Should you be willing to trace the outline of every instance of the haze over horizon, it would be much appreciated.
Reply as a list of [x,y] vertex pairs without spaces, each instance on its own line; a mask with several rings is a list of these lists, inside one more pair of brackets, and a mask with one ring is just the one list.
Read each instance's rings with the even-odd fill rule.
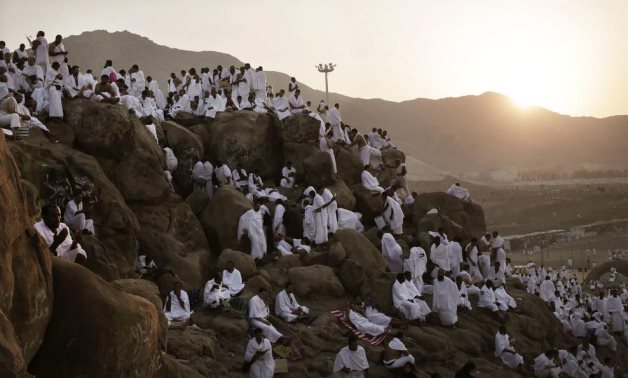
[[[0,28],[0,34],[11,50],[26,40],[24,35],[35,35],[38,30],[45,30],[50,42],[56,34],[67,36],[98,29],[113,31],[127,30],[146,37],[161,45],[186,50],[223,52],[273,71],[288,72],[315,89],[324,89],[323,75],[317,72],[313,65],[330,61],[339,65],[330,78],[330,91],[356,97],[401,101],[419,98],[440,98],[479,94],[490,91],[506,94],[522,105],[538,105],[567,115],[604,117],[628,113],[628,99],[624,92],[628,85],[628,71],[622,66],[628,57],[628,25],[622,19],[628,12],[628,2],[617,0],[605,1],[603,9],[594,1],[575,2],[564,0],[532,4],[520,0],[506,1],[486,0],[472,3],[452,0],[438,1],[402,1],[394,7],[378,1],[348,1],[338,4],[330,0],[296,3],[283,0],[261,3],[243,1],[238,9],[227,1],[215,1],[210,5],[198,0],[178,2],[174,18],[171,3],[162,0],[127,2],[111,0],[106,7],[122,10],[109,18],[98,3],[61,1],[54,3],[35,0],[27,3],[13,2],[4,5],[7,14],[26,14],[36,8],[43,14],[62,13],[26,25],[20,16],[5,20]],[[190,21],[190,13],[203,20],[203,14],[208,14],[212,24]]]

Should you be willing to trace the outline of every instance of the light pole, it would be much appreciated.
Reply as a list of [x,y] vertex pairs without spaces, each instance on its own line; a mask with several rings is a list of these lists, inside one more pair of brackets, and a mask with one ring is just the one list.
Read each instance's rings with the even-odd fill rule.
[[318,71],[325,74],[325,79],[326,97],[326,101],[327,105],[330,105],[329,101],[328,84],[328,73],[333,72],[336,65],[332,63],[328,63],[330,64],[318,64],[316,67]]

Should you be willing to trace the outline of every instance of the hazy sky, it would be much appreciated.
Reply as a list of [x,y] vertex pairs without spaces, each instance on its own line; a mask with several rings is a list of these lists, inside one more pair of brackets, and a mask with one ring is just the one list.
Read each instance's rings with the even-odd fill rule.
[[70,35],[97,28],[112,31],[127,30],[145,36],[160,44],[190,50],[213,50],[228,53],[266,69],[284,72],[317,89],[324,89],[324,77],[315,70],[314,65],[321,62],[333,62],[339,65],[330,78],[330,90],[352,96],[368,98],[376,97],[398,101],[419,97],[438,98],[496,91],[509,95],[522,104],[538,104],[559,112],[574,115],[605,116],[628,113],[628,0],[360,0],[275,0],[271,1],[165,0],[51,1],[31,0],[27,1],[2,1],[3,18],[0,27],[0,36],[12,50],[29,35],[43,29],[51,41],[55,34]]

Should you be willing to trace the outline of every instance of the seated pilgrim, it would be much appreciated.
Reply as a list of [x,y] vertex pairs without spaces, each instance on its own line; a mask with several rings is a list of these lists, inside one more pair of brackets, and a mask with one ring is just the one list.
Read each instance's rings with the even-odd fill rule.
[[64,221],[71,229],[80,231],[85,234],[95,234],[93,220],[86,218],[85,210],[83,206],[82,193],[78,191],[76,191],[73,199],[66,204],[64,215]]
[[358,338],[354,335],[350,335],[348,341],[348,346],[343,347],[336,356],[333,367],[334,374],[343,374],[340,376],[349,377],[364,377],[365,373],[368,374],[369,365],[364,348],[358,344]]
[[253,328],[258,328],[262,329],[264,336],[268,338],[273,343],[277,343],[283,336],[270,322],[268,319],[270,315],[269,308],[267,304],[268,298],[268,291],[264,288],[260,288],[258,294],[249,299],[249,313],[248,315],[250,323]]
[[361,182],[363,187],[368,190],[375,193],[380,193],[380,194],[384,192],[384,188],[380,186],[378,179],[371,174],[369,170],[371,166],[365,165],[363,170],[361,174]]
[[49,204],[42,207],[41,214],[42,220],[36,223],[34,227],[49,247],[50,251],[55,255],[70,261],[84,264],[87,258],[86,252],[82,248],[79,243],[81,238],[81,231],[78,231],[72,236],[67,225],[61,222],[61,213],[59,208],[53,204]]
[[229,260],[226,264],[226,269],[222,273],[222,285],[229,290],[231,297],[237,296],[241,293],[245,286],[243,282],[241,274],[239,270],[235,268],[233,261]]
[[463,187],[458,183],[454,183],[447,191],[447,194],[451,195],[462,200],[469,200],[470,198],[470,194],[469,190]]
[[405,319],[410,320],[414,320],[418,319],[424,321],[427,314],[431,312],[425,301],[421,300],[421,295],[411,279],[412,275],[409,271],[408,273],[410,280],[406,282],[406,276],[402,273],[397,274],[397,279],[393,285],[392,292],[394,307],[401,312]]
[[295,322],[303,318],[310,313],[307,307],[301,305],[297,302],[293,292],[294,288],[293,284],[291,282],[287,282],[284,289],[277,294],[275,301],[275,314],[282,319],[288,322]]
[[185,291],[181,289],[181,282],[176,281],[173,286],[173,289],[166,298],[164,305],[164,309],[165,315],[169,322],[188,322],[192,313],[189,300],[188,295]]
[[206,284],[204,288],[203,295],[203,304],[212,308],[217,308],[220,306],[226,306],[228,303],[231,297],[229,289],[222,285],[222,279],[220,274],[216,273],[213,278],[209,280]]
[[385,347],[383,354],[383,364],[389,369],[404,369],[408,369],[408,373],[414,371],[415,359],[409,352],[402,340],[404,336],[403,332],[398,332],[395,336]]

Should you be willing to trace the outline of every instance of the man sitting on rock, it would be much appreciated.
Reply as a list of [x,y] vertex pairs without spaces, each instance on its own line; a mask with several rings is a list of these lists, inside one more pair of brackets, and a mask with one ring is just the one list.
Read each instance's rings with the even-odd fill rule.
[[87,257],[86,253],[79,244],[81,237],[82,230],[78,230],[74,235],[74,239],[70,234],[70,230],[67,225],[61,222],[61,213],[59,208],[53,204],[48,204],[42,207],[41,212],[42,221],[35,223],[34,227],[45,241],[53,255],[81,264],[85,263]]
[[411,280],[412,276],[410,272],[407,272],[410,279],[406,285],[406,276],[402,273],[397,274],[397,280],[394,282],[392,290],[393,302],[395,308],[401,312],[405,319],[410,320],[414,320],[418,319],[424,321],[426,316],[430,311],[428,306],[422,298],[418,290]]
[[204,288],[203,295],[203,304],[212,308],[217,308],[220,306],[226,307],[231,297],[229,289],[222,285],[222,279],[219,273],[216,273],[213,278],[209,280],[206,284]]
[[348,346],[343,347],[336,356],[334,363],[333,370],[334,374],[340,374],[341,377],[349,377],[356,378],[365,377],[365,374],[368,374],[369,365],[364,348],[358,344],[358,338],[354,335],[350,335],[348,341]]
[[295,181],[296,170],[293,166],[291,161],[287,161],[286,166],[282,168],[282,177],[280,182],[280,186],[286,188],[290,188],[294,187]]
[[380,186],[378,179],[371,174],[369,170],[371,165],[365,165],[363,170],[361,174],[361,182],[363,187],[371,192],[376,194],[380,194],[384,192],[384,188]]
[[270,314],[269,308],[267,304],[268,298],[268,291],[264,288],[260,288],[258,294],[252,297],[249,302],[249,313],[248,315],[250,323],[252,327],[262,329],[264,336],[268,338],[273,343],[279,342],[284,336],[272,325],[268,319]]
[[222,285],[229,290],[231,297],[237,296],[241,293],[245,286],[245,284],[243,283],[241,274],[239,270],[235,268],[233,261],[229,260],[226,264],[226,269],[222,273]]
[[384,365],[389,369],[393,370],[396,369],[403,369],[404,373],[412,373],[415,369],[415,359],[408,351],[402,340],[404,336],[403,332],[398,332],[395,336],[385,347],[382,357]]
[[75,191],[74,198],[67,203],[64,214],[64,221],[71,229],[80,231],[85,234],[95,234],[93,220],[86,218],[85,211],[82,200],[82,193],[79,191]]
[[507,334],[505,325],[501,325],[498,332],[495,337],[495,356],[501,359],[503,364],[510,368],[515,369],[519,369],[523,367],[524,359],[520,354],[516,353],[514,348],[511,345],[510,336]]
[[283,234],[276,234],[276,246],[277,250],[281,256],[287,256],[293,254],[297,254],[302,258],[306,255],[311,252],[310,240],[307,238],[299,239],[291,238]]
[[461,186],[460,183],[455,183],[447,190],[447,194],[451,195],[462,200],[470,200],[470,194],[469,190]]
[[287,282],[284,289],[277,294],[275,301],[275,314],[282,319],[290,323],[296,322],[305,317],[309,314],[309,310],[306,306],[299,305],[293,293],[294,287],[291,282]]
[[169,322],[169,324],[173,322],[190,322],[190,317],[192,313],[189,300],[188,295],[181,287],[181,282],[178,281],[173,284],[173,289],[166,298],[164,305],[164,309],[165,315]]

